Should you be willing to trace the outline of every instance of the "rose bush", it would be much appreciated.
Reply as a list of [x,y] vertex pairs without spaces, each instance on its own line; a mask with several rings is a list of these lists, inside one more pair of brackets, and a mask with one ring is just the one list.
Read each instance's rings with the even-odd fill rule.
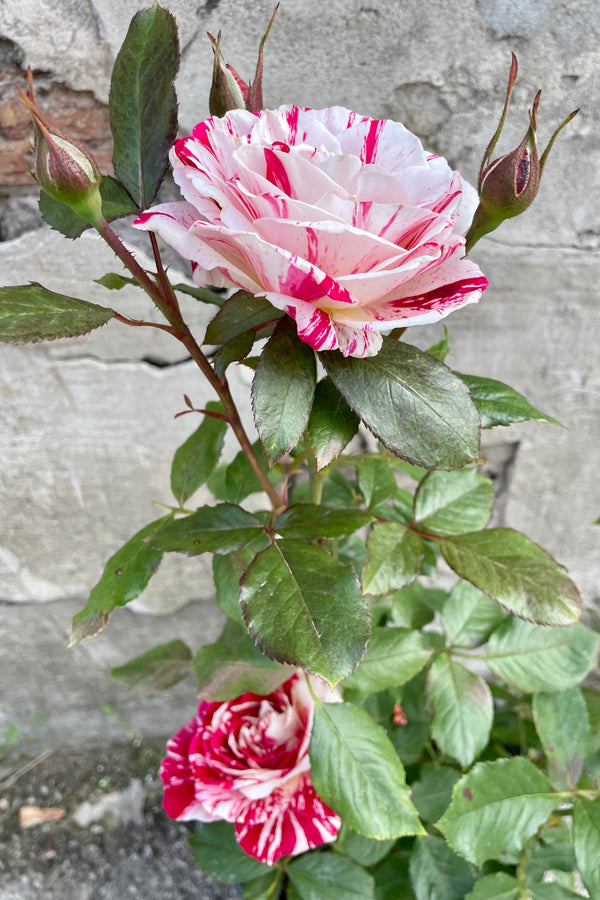
[[220,819],[235,823],[236,838],[246,852],[263,862],[272,864],[285,855],[295,855],[335,839],[341,824],[340,818],[320,800],[312,787],[308,752],[314,704],[304,677],[295,674],[270,695],[244,694],[228,702],[200,702],[197,715],[167,743],[167,755],[160,766],[164,788],[164,808],[170,817],[180,820],[214,821]]
[[340,349],[345,356],[375,356],[381,345],[380,331],[438,321],[452,310],[478,300],[487,283],[477,265],[464,256],[464,238],[478,201],[476,193],[441,157],[425,152],[419,140],[398,122],[370,119],[341,107],[316,110],[285,106],[256,114],[243,110],[230,111],[221,119],[212,117],[194,127],[192,136],[178,140],[170,153],[174,176],[186,201],[162,204],[143,213],[134,223],[138,228],[155,231],[193,264],[194,280],[200,284],[235,286],[265,298],[295,319],[300,338],[317,350]]

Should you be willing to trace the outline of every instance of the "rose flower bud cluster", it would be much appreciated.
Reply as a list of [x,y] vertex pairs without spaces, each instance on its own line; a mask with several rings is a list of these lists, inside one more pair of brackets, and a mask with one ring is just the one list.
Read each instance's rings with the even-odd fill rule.
[[255,113],[240,108],[197,124],[191,137],[179,139],[170,153],[174,176],[186,201],[158,205],[135,219],[135,227],[156,232],[192,264],[195,283],[240,288],[263,298],[295,319],[299,337],[316,350],[339,350],[346,356],[363,357],[376,355],[382,344],[381,334],[394,328],[436,322],[455,309],[478,300],[488,283],[476,264],[465,257],[465,235],[478,202],[475,190],[439,156],[425,152],[418,138],[397,122],[372,119],[341,107],[316,110],[287,106]]
[[167,743],[167,756],[163,759],[160,772],[164,787],[164,809],[172,819],[208,822],[222,819],[235,824],[236,840],[248,854],[265,863],[274,864],[281,856],[296,855],[336,839],[342,821],[316,794],[311,782],[308,751],[314,711],[314,702],[304,675],[296,674],[267,696],[246,693],[228,702],[200,702],[197,715]]

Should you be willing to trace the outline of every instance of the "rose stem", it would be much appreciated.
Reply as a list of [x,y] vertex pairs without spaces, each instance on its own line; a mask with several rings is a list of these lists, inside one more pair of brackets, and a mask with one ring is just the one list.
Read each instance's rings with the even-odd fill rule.
[[156,285],[107,222],[102,217],[95,226],[101,235],[150,296],[154,303],[167,319],[171,326],[168,330],[184,345],[221,400],[228,421],[254,473],[275,509],[281,508],[282,500],[260,464],[241,420],[226,379],[218,377],[182,317],[177,299],[164,270],[155,235],[151,234],[153,252],[157,267],[157,283]]

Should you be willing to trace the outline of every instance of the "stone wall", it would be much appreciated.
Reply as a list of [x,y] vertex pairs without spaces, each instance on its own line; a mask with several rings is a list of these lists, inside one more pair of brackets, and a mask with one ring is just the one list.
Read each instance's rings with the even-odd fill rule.
[[[597,465],[600,436],[600,364],[598,359],[600,258],[599,190],[600,27],[595,0],[434,0],[426,5],[418,0],[283,0],[266,49],[265,102],[272,107],[290,101],[307,106],[346,105],[369,115],[399,119],[473,182],[502,105],[511,49],[518,55],[520,71],[500,151],[515,147],[527,127],[527,111],[539,86],[543,87],[538,129],[542,148],[559,121],[576,106],[582,110],[556,142],[535,207],[479,244],[473,254],[492,284],[479,304],[447,319],[452,346],[451,364],[459,370],[498,378],[521,390],[535,405],[560,419],[565,429],[533,424],[498,430],[487,438],[487,453],[501,489],[496,521],[525,530],[569,568],[589,604],[600,598],[600,530],[591,524],[600,514],[600,492]],[[188,416],[172,421],[186,392],[199,404],[210,397],[192,365],[166,336],[110,325],[77,341],[22,347],[4,346],[0,353],[0,595],[3,606],[5,659],[19,652],[19,617],[30,604],[84,601],[109,554],[154,515],[152,500],[168,501],[169,464],[174,450],[197,424]],[[0,284],[36,282],[107,305],[116,299],[91,280],[117,267],[106,247],[89,234],[75,245],[41,224],[28,168],[29,125],[14,92],[31,64],[41,104],[62,129],[87,142],[107,172],[111,155],[106,103],[112,62],[139,1],[125,0],[2,0],[0,7]],[[182,131],[205,117],[213,56],[205,32],[223,30],[224,54],[244,76],[252,76],[258,43],[273,8],[263,0],[172,0],[166,4],[178,18],[183,56],[178,88]],[[209,607],[210,575],[204,565],[179,558],[167,560],[139,608],[166,612],[197,603],[196,630],[186,627],[191,644],[212,636],[218,624]],[[90,665],[98,665],[97,684],[110,693],[100,661],[116,659],[116,621],[100,639],[107,651],[90,654]],[[19,721],[22,707],[8,697],[0,713],[0,744],[4,721]],[[119,294],[120,309],[139,315],[140,301],[133,291]],[[424,347],[439,337],[441,329],[415,329],[413,339]],[[189,305],[200,328],[203,309]],[[35,627],[32,636],[27,646],[35,656]],[[248,389],[240,378],[238,396]]]

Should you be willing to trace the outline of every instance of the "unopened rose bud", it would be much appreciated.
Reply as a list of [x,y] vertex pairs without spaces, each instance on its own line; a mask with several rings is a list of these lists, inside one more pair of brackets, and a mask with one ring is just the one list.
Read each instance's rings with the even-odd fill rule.
[[260,112],[263,108],[262,80],[263,72],[263,54],[264,46],[279,6],[277,4],[259,46],[258,58],[254,80],[247,83],[240,77],[233,67],[226,63],[221,53],[220,46],[221,32],[216,39],[209,33],[209,37],[213,45],[214,59],[213,75],[209,99],[209,109],[212,116],[222,117],[230,110],[242,108],[255,113]]
[[504,107],[499,124],[484,155],[479,172],[478,189],[480,201],[466,239],[467,253],[481,237],[494,230],[506,219],[519,215],[529,207],[536,197],[544,166],[551,148],[559,132],[579,111],[572,112],[556,129],[540,159],[536,140],[537,114],[541,92],[537,92],[529,117],[529,127],[521,143],[512,151],[497,159],[489,162],[504,125],[510,98],[518,70],[516,57],[513,53]]
[[212,116],[222,117],[229,111],[235,109],[245,109],[249,90],[248,84],[244,82],[234,69],[224,61],[220,48],[221,32],[219,31],[216,40],[209,32],[208,36],[213,45],[214,61],[212,82],[209,97],[209,110]]
[[44,191],[56,199],[65,203],[90,224],[94,225],[101,219],[102,205],[99,187],[101,176],[93,158],[86,149],[50,125],[43,117],[35,103],[32,73],[30,68],[28,74],[28,91],[19,90],[21,99],[33,117],[35,130],[34,147],[35,167],[34,176]]

